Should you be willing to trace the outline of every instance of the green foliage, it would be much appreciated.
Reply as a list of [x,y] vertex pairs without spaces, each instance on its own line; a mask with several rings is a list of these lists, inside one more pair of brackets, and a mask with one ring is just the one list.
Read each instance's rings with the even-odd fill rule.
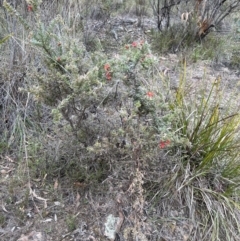
[[[76,156],[72,155],[72,159],[64,169],[66,175],[73,179],[83,181],[88,183],[101,182],[106,177],[110,170],[110,166],[109,162],[117,156],[120,151],[121,155],[130,149],[122,150],[115,147],[119,145],[121,146],[130,145],[131,140],[138,139],[138,134],[150,136],[151,134],[147,132],[148,127],[144,127],[144,124],[137,125],[137,119],[150,114],[154,114],[155,106],[151,96],[146,96],[149,90],[138,77],[153,66],[158,59],[152,55],[148,44],[143,41],[134,42],[123,47],[121,54],[110,57],[100,51],[88,52],[85,46],[79,38],[68,38],[68,28],[59,16],[47,26],[40,24],[32,36],[31,44],[36,47],[39,51],[40,56],[44,59],[46,71],[44,75],[33,69],[28,73],[29,85],[28,90],[35,98],[38,102],[48,105],[51,109],[56,124],[64,122],[67,123],[65,130],[67,134],[71,130],[77,141],[68,151],[72,148],[74,153],[76,147],[81,154],[81,161],[78,161]],[[146,152],[149,147],[149,140],[140,140]],[[133,106],[129,114],[129,102]],[[138,131],[131,127],[131,123],[135,125]],[[122,126],[124,121],[130,124]],[[57,32],[60,27],[62,32]]]
[[172,26],[167,29],[160,32],[155,32],[152,34],[153,40],[152,45],[153,49],[161,53],[176,52],[177,52],[184,49],[194,45],[196,42],[195,43],[195,38],[194,31],[189,27],[187,27],[180,23],[181,24],[176,24]]
[[[239,113],[234,111],[230,108],[231,104],[228,101],[228,107],[224,103],[223,94],[221,90],[221,78],[219,77],[212,83],[205,84],[195,83],[189,83],[186,74],[186,66],[184,66],[176,92],[171,91],[168,85],[161,85],[161,104],[156,105],[153,115],[153,121],[154,130],[161,136],[163,141],[160,141],[159,146],[166,153],[158,159],[152,161],[145,169],[148,174],[147,180],[143,185],[147,193],[147,199],[151,202],[154,207],[163,205],[168,205],[172,200],[172,206],[176,202],[180,202],[182,207],[186,205],[186,211],[189,215],[192,225],[198,227],[194,235],[199,235],[201,240],[215,240],[218,238],[222,240],[230,240],[228,237],[238,236],[240,229],[237,219],[239,207],[237,199],[239,192],[240,157],[239,152],[239,128],[240,124]],[[205,238],[201,233],[200,222],[205,228],[204,233],[210,233]],[[163,210],[159,223],[168,218]],[[235,102],[232,97],[231,101]]]
[[223,37],[221,38],[220,39],[218,35],[210,34],[209,33],[208,37],[201,42],[196,44],[190,48],[188,50],[189,61],[198,62],[196,61],[203,60],[207,60],[218,61],[226,52],[226,43],[230,40],[228,39]]
[[19,21],[26,29],[30,29],[30,27],[26,20],[20,15],[18,11],[17,11],[5,0],[3,2],[3,6],[7,11],[7,12],[16,17]]
[[223,39],[225,38],[220,38],[213,34],[209,34],[206,39],[204,39],[200,42],[196,42],[194,32],[192,28],[188,26],[187,27],[182,24],[177,24],[179,25],[174,25],[166,30],[160,32],[156,32],[152,33],[153,40],[152,45],[153,50],[157,51],[157,52],[165,54],[171,52],[173,53],[178,52],[184,52],[188,57],[188,61],[196,62],[200,60],[216,60],[223,54],[226,41],[228,41]]
[[238,113],[227,115],[227,113],[220,113],[221,106],[220,77],[216,79],[209,91],[205,88],[199,90],[200,99],[196,99],[196,94],[193,96],[186,95],[185,78],[184,74],[180,81],[180,85],[177,91],[175,102],[170,104],[170,108],[175,111],[179,111],[179,122],[176,123],[176,127],[179,128],[180,135],[187,139],[188,145],[185,149],[188,158],[191,162],[191,170],[196,169],[201,171],[208,169],[215,168],[215,165],[220,166],[222,161],[229,157],[232,157],[224,165],[222,171],[226,168],[227,169],[235,163],[234,167],[235,171],[240,170],[240,167],[235,161],[238,157],[237,149],[238,145],[236,140],[237,132],[240,122]]
[[66,223],[68,228],[68,231],[71,232],[75,230],[77,226],[76,219],[76,217],[72,215],[68,215],[66,219]]
[[7,41],[11,36],[12,35],[8,35],[6,36],[1,39],[0,40],[0,45],[1,45]]
[[[228,107],[223,106],[222,95],[220,88],[220,76],[211,84],[210,88],[206,86],[193,90],[186,82],[186,73],[184,69],[176,94],[169,103],[169,107],[172,112],[178,113],[177,118],[172,123],[172,129],[176,135],[180,136],[181,143],[179,141],[169,154],[173,156],[178,156],[178,164],[174,175],[164,182],[163,186],[163,190],[168,190],[176,185],[179,195],[186,197],[186,203],[188,203],[190,212],[192,211],[192,206],[188,202],[189,199],[196,203],[197,207],[201,209],[197,220],[206,224],[213,240],[220,237],[224,238],[233,236],[232,228],[236,227],[236,234],[240,231],[236,220],[236,214],[233,210],[239,206],[234,197],[239,191],[240,158],[239,149],[239,130],[240,122],[239,113],[232,113]],[[222,216],[220,210],[227,209],[227,215]],[[207,225],[208,221],[204,220],[211,220],[212,228]],[[212,206],[213,202],[217,206]]]
[[7,147],[7,143],[2,141],[0,143],[0,153],[4,153],[6,151]]
[[239,69],[240,65],[240,55],[239,51],[234,51],[232,54],[230,61],[230,67],[233,68]]
[[[95,52],[91,55],[88,54],[83,44],[77,39],[72,39],[66,38],[65,30],[67,29],[62,20],[59,18],[53,20],[47,29],[41,24],[33,36],[31,43],[38,47],[43,53],[48,69],[48,75],[40,75],[37,73],[30,73],[31,78],[37,79],[37,85],[33,86],[29,89],[35,96],[39,100],[53,107],[53,112],[57,117],[59,112],[65,120],[67,120],[76,134],[80,131],[82,134],[82,124],[85,120],[86,111],[94,105],[100,107],[103,103],[105,106],[116,85],[134,84],[125,79],[121,84],[116,78],[122,77],[128,72],[133,71],[138,64],[141,68],[147,68],[152,64],[153,60],[148,55],[149,49],[147,44],[134,42],[131,46],[127,46],[124,55],[113,58],[108,60],[106,56],[99,52]],[[62,29],[62,35],[54,34],[56,25]],[[106,93],[107,88],[110,92]]]
[[0,214],[0,225],[3,226],[4,226],[4,224],[6,219],[4,215],[2,214]]

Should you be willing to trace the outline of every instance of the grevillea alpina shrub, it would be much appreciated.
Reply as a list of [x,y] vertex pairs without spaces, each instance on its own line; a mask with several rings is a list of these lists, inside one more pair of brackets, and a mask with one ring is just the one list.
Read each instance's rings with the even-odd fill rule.
[[[36,59],[33,64],[28,70],[26,78],[29,87],[22,91],[28,91],[39,104],[47,105],[51,110],[56,124],[63,126],[59,134],[64,141],[63,135],[69,136],[69,133],[73,133],[76,141],[66,140],[59,150],[59,158],[68,156],[71,160],[69,168],[65,171],[85,180],[96,177],[99,181],[99,177],[105,176],[107,171],[114,166],[121,172],[127,175],[131,171],[131,167],[126,173],[126,168],[121,165],[126,161],[114,162],[124,156],[130,160],[127,166],[134,166],[141,158],[146,166],[152,155],[156,155],[156,152],[149,152],[152,148],[156,149],[161,139],[161,147],[170,145],[166,140],[161,138],[160,132],[156,135],[151,125],[152,119],[146,120],[155,112],[156,104],[160,97],[146,81],[148,76],[152,74],[154,64],[158,60],[151,53],[148,43],[138,40],[123,46],[119,54],[108,55],[100,51],[88,52],[81,37],[72,36],[72,32],[62,17],[58,15],[48,23],[40,20],[37,7],[32,10],[37,18],[33,29],[28,25],[30,31],[27,39],[29,48],[34,50]],[[11,13],[17,13],[10,6],[6,5]],[[17,14],[16,18],[22,18]]]
[[[64,24],[60,18],[54,20],[46,30],[42,25],[34,35],[31,43],[39,48],[45,61],[47,69],[46,74],[33,73],[29,73],[29,78],[34,79],[35,86],[31,86],[30,90],[36,98],[44,103],[53,107],[53,112],[56,117],[60,115],[69,123],[76,135],[80,129],[82,132],[83,123],[88,122],[90,114],[101,110],[103,106],[112,105],[119,97],[118,91],[127,86],[124,92],[120,94],[122,99],[124,94],[128,98],[132,97],[141,102],[141,98],[144,92],[141,87],[141,83],[135,79],[135,74],[136,68],[140,69],[148,68],[154,60],[149,53],[148,45],[143,42],[134,42],[130,45],[125,46],[124,55],[117,55],[109,59],[109,58],[100,52],[88,53],[81,42],[77,39],[69,39],[64,36],[59,37],[53,34],[53,29],[54,24]],[[153,111],[143,97],[142,103],[139,104],[139,110],[144,112]],[[62,25],[62,34],[66,27]]]
[[[47,27],[42,24],[33,32],[30,42],[44,62],[41,72],[37,67],[28,72],[29,87],[28,91],[33,94],[35,100],[52,108],[52,113],[56,122],[61,123],[67,123],[66,128],[70,128],[81,147],[81,165],[91,166],[93,161],[99,160],[95,173],[88,173],[88,178],[99,177],[99,175],[106,172],[102,169],[109,169],[108,163],[122,155],[134,157],[130,163],[132,164],[138,161],[140,155],[152,156],[147,153],[153,148],[158,148],[160,135],[156,136],[150,124],[146,124],[146,118],[155,112],[157,100],[160,98],[145,81],[157,59],[151,52],[148,43],[141,41],[135,41],[122,47],[121,53],[109,56],[99,51],[88,52],[79,38],[68,38],[68,28],[59,15]],[[169,145],[163,139],[161,145]],[[118,162],[118,168],[122,171]],[[57,31],[61,27],[61,32]]]

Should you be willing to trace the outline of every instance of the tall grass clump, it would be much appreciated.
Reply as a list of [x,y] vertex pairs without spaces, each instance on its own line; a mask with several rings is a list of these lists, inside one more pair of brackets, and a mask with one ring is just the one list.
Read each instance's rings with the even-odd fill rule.
[[[239,177],[240,169],[239,134],[240,119],[238,111],[234,109],[234,100],[229,101],[227,105],[224,101],[224,94],[221,89],[221,78],[217,77],[215,81],[210,84],[199,84],[187,82],[186,73],[184,69],[176,92],[171,94],[169,105],[169,111],[176,118],[168,120],[168,125],[170,130],[176,137],[172,136],[172,145],[165,150],[165,155],[161,162],[165,170],[162,174],[164,178],[158,178],[162,189],[156,188],[159,184],[154,181],[148,184],[150,196],[154,206],[165,206],[170,200],[173,209],[184,212],[190,222],[196,229],[188,231],[190,240],[236,240],[240,233],[239,220],[239,185],[240,181]],[[170,210],[163,210],[163,218],[167,218],[169,222],[176,217],[171,216]],[[181,223],[187,223],[182,218]],[[182,207],[178,209],[178,204]],[[167,212],[170,216],[166,217]]]

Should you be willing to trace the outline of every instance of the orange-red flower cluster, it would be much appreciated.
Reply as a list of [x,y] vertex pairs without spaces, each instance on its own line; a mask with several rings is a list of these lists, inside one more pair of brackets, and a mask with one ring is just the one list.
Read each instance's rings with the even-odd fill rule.
[[170,143],[170,140],[165,140],[167,141],[160,141],[159,143],[159,147],[160,149],[164,149],[166,146],[170,145],[171,141]]
[[137,47],[138,45],[138,44],[135,40],[132,44],[132,47]]
[[108,63],[104,65],[104,70],[106,71],[110,71],[110,65]]
[[32,12],[33,11],[33,7],[30,3],[28,6],[27,4],[27,10],[28,12]]
[[143,45],[144,43],[144,41],[142,40],[138,42],[136,41],[135,40],[132,44],[132,47],[138,47]]
[[149,91],[146,93],[147,97],[152,98],[154,97],[154,93],[150,91]]
[[108,63],[104,65],[105,75],[105,76],[107,80],[111,80],[112,78],[111,72],[110,71],[111,69],[109,64]]
[[130,48],[130,46],[134,47],[132,48],[137,48],[137,47],[141,48],[144,43],[144,41],[142,40],[138,42],[137,41],[133,41],[131,45],[129,45],[125,45],[125,48],[128,49]]

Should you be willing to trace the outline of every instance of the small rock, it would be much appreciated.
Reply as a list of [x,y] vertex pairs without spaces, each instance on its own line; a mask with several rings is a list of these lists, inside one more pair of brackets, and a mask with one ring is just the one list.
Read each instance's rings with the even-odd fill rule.
[[105,236],[109,238],[111,240],[115,240],[116,231],[117,227],[117,222],[118,224],[119,219],[118,217],[114,217],[111,213],[107,218],[106,222],[105,223]]
[[39,232],[33,231],[27,235],[21,235],[20,239],[16,240],[19,241],[47,241],[46,233],[45,235],[43,232]]

